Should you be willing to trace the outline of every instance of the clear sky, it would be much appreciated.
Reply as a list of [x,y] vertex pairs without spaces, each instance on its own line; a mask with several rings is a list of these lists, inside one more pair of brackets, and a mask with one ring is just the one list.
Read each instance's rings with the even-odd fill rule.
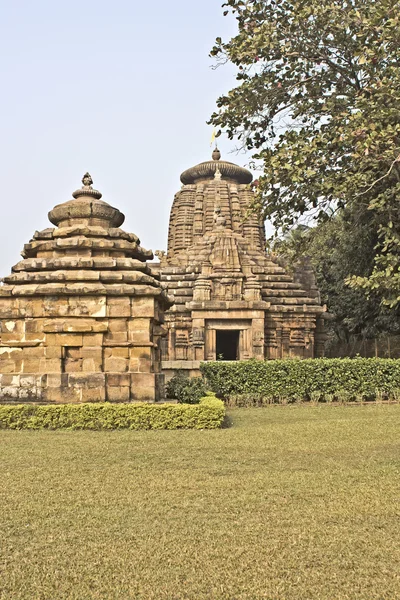
[[[222,0],[71,0],[60,2],[52,0],[3,0],[0,4],[0,66],[1,82],[0,105],[0,171],[1,195],[0,275],[4,277],[18,260],[24,243],[28,242],[35,230],[48,227],[47,213],[55,205],[71,199],[71,192],[80,187],[82,175],[88,170],[94,179],[94,186],[103,193],[103,199],[123,211],[126,216],[124,228],[137,234],[145,248],[165,250],[169,213],[174,194],[180,187],[179,176],[184,169],[209,158],[211,130],[206,121],[214,109],[217,97],[234,86],[234,69],[229,65],[213,71],[209,52],[217,36],[227,38],[235,33],[236,23],[232,17],[222,17]],[[224,157],[239,164],[246,165],[247,156],[230,154],[235,144],[223,138],[219,144]]]

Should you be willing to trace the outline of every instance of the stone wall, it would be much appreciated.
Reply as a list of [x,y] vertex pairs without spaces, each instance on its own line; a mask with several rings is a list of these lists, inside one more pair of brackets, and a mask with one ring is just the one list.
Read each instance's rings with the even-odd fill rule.
[[159,356],[159,318],[153,298],[121,298],[95,296],[27,298],[9,298],[2,296],[0,300],[0,394],[3,399],[14,398],[27,398],[45,401],[124,401],[149,399],[149,385],[158,388],[154,398],[160,397]]

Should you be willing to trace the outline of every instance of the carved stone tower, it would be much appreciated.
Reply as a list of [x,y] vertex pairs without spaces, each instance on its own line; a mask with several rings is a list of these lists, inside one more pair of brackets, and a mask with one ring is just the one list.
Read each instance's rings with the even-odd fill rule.
[[163,393],[163,376],[161,372],[160,339],[165,333],[163,326],[164,312],[171,304],[146,262],[153,257],[152,253],[141,248],[138,236],[120,229],[125,217],[120,211],[101,200],[101,193],[93,189],[91,176],[87,173],[82,180],[84,186],[72,194],[74,199],[56,206],[49,214],[49,219],[56,227],[37,232],[22,252],[23,260],[15,266],[0,288],[0,397],[10,401],[63,402],[157,400]]
[[324,344],[323,325],[323,312],[312,272],[297,275],[294,280],[265,250],[265,228],[259,217],[248,211],[254,197],[250,184],[253,177],[248,170],[221,159],[220,152],[215,149],[210,160],[187,170],[181,175],[182,189],[176,194],[171,210],[167,254],[159,253],[161,280],[175,300],[175,304],[166,314],[168,337],[163,342],[163,372],[170,374],[181,367],[196,372],[201,360],[235,360],[294,357],[305,358],[323,355]]

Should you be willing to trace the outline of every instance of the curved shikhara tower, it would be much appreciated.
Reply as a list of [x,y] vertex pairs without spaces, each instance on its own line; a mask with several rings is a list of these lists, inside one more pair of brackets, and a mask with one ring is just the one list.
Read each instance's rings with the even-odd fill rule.
[[171,209],[167,254],[159,252],[161,279],[176,303],[165,315],[169,338],[163,339],[163,368],[166,373],[182,368],[197,371],[201,360],[233,360],[295,357],[306,358],[323,355],[325,337],[323,332],[324,310],[321,305],[312,270],[305,261],[302,269],[292,277],[265,250],[265,233],[264,224],[257,215],[248,211],[254,198],[250,184],[253,177],[248,170],[221,159],[220,151],[215,149],[210,160],[187,170],[181,176],[182,188],[176,195]]

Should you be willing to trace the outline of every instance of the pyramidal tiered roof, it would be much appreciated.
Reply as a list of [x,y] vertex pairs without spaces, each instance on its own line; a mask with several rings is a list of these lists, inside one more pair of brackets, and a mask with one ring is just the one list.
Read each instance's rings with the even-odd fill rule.
[[142,248],[138,237],[121,229],[125,217],[120,211],[101,200],[101,193],[93,188],[91,177],[87,172],[82,180],[83,186],[72,194],[74,199],[54,207],[48,215],[54,227],[37,232],[22,252],[23,260],[15,265],[0,287],[0,397],[10,401],[26,399],[43,402],[67,402],[157,400],[163,396],[163,376],[161,372],[160,343],[165,331],[163,327],[164,311],[171,303],[158,277],[145,262],[154,255]]
[[123,231],[120,227],[124,221],[124,215],[117,209],[101,200],[102,194],[92,187],[93,181],[87,172],[82,179],[83,186],[72,194],[74,199],[56,206],[49,212],[49,219],[56,227],[36,232],[30,242],[25,245],[22,253],[23,259],[12,268],[12,274],[3,279],[4,285],[0,289],[0,295],[46,295],[51,294],[64,295],[97,294],[116,295],[122,294],[133,295],[140,291],[140,294],[158,295],[168,304],[167,296],[145,261],[153,258],[153,253],[142,248],[138,237],[134,234]]

